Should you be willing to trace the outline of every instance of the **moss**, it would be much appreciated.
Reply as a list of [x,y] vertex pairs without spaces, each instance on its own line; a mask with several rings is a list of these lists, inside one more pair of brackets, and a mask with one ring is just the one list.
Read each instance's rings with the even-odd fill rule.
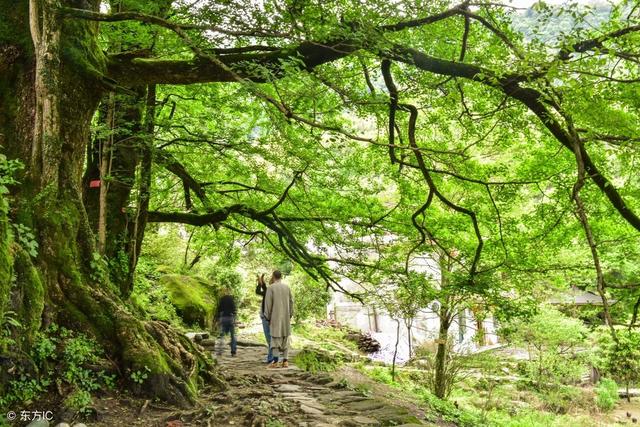
[[33,46],[29,29],[28,6],[29,2],[25,1],[5,0],[0,0],[0,45],[15,45],[20,47],[27,52],[32,52]]
[[167,290],[171,302],[175,307],[178,314],[187,325],[197,325],[204,328],[211,328],[214,314],[217,307],[218,289],[212,284],[206,280],[190,276],[176,275],[165,275],[160,278],[160,284]]
[[28,253],[22,248],[15,249],[15,267],[17,292],[20,296],[20,303],[18,309],[19,318],[23,328],[25,342],[28,346],[33,343],[35,336],[41,325],[41,319],[44,308],[44,287],[40,276],[33,264]]
[[80,72],[86,78],[93,80],[99,80],[104,76],[106,69],[106,59],[102,50],[97,44],[98,23],[85,21],[80,19],[66,19],[63,28],[64,33],[62,39],[61,51],[63,60],[74,65],[74,72]]
[[5,308],[7,304],[9,294],[11,285],[11,279],[12,273],[11,269],[13,262],[12,256],[10,249],[11,236],[9,232],[9,226],[7,217],[2,205],[5,200],[0,200],[0,321],[4,316]]

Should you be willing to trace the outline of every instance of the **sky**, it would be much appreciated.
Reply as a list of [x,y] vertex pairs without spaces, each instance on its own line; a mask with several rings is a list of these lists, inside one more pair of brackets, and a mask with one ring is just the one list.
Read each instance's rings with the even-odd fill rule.
[[[537,2],[537,0],[513,0],[504,2],[517,7],[528,8],[533,4]],[[557,5],[558,4],[567,3],[569,0],[543,0],[549,4],[553,4]],[[593,3],[595,0],[571,0],[581,4],[586,4]]]

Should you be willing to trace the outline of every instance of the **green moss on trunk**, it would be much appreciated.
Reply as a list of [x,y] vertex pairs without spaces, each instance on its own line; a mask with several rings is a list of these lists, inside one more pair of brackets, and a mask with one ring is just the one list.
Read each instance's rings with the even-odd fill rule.
[[[32,262],[28,255],[20,253],[11,258],[11,247],[7,240],[8,228],[4,214],[0,219],[0,301],[6,306],[6,288],[10,283],[12,265],[16,265],[16,284],[24,295],[20,313],[29,328],[37,329],[45,300],[44,314],[47,322],[54,321],[72,329],[93,333],[119,365],[126,378],[136,371],[149,372],[142,391],[149,396],[184,405],[194,403],[199,380],[208,380],[223,384],[212,375],[213,363],[186,339],[162,322],[143,322],[130,312],[106,275],[96,274],[94,239],[79,192],[91,120],[105,89],[102,78],[104,56],[97,43],[97,24],[81,20],[65,21],[60,34],[60,58],[50,58],[51,74],[58,78],[50,93],[56,100],[55,117],[49,118],[49,131],[56,133],[41,141],[46,158],[32,159],[35,121],[34,65],[26,1],[14,2],[0,0],[0,26],[7,22],[11,25],[11,34],[0,27],[0,36],[10,40],[0,39],[0,140],[8,157],[21,160],[26,167],[24,175],[17,178],[22,184],[13,189],[13,199],[24,201],[12,210],[12,216],[33,229],[40,245],[38,258]],[[87,4],[96,11],[99,3],[91,0]],[[72,6],[71,0],[61,0],[61,6]],[[52,12],[43,8],[42,14]]]
[[[42,251],[50,256],[42,260],[43,270],[49,273],[46,277],[47,287],[53,305],[59,309],[56,317],[75,329],[88,330],[99,339],[118,361],[123,372],[136,392],[182,405],[194,404],[199,380],[211,381],[221,386],[222,382],[212,375],[213,367],[212,361],[196,350],[189,340],[182,336],[165,323],[156,321],[144,322],[134,316],[127,308],[115,289],[92,276],[90,267],[93,236],[89,225],[80,207],[77,193],[70,192],[64,197],[47,197],[41,200],[37,210],[38,228],[47,231],[42,234]],[[141,386],[132,377],[137,372],[147,374]],[[108,277],[101,278],[108,282]]]
[[16,307],[19,319],[22,325],[23,336],[23,344],[28,348],[32,345],[36,334],[40,328],[42,316],[44,308],[45,295],[44,288],[41,278],[34,266],[28,253],[23,248],[15,248],[15,260],[14,265],[16,280],[16,287],[15,296],[18,300]]

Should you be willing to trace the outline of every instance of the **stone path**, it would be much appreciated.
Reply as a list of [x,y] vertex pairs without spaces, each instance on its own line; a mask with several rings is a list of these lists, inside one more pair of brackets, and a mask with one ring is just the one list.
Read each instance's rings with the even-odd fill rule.
[[[310,373],[297,368],[292,360],[297,352],[290,353],[290,368],[268,369],[264,361],[266,350],[264,346],[250,342],[241,342],[238,347],[237,357],[231,357],[227,348],[227,353],[218,358],[219,371],[229,385],[228,389],[221,392],[203,390],[195,408],[183,409],[123,394],[107,395],[94,401],[99,419],[85,420],[88,427],[112,427],[117,426],[138,427],[235,426],[262,427],[307,427],[398,426],[435,425],[424,422],[425,415],[416,404],[399,397],[396,390],[374,382],[353,368],[345,367],[334,373],[335,377],[326,373]],[[437,426],[453,426],[438,419]],[[211,350],[210,342],[198,340]]]
[[[267,369],[263,362],[266,348],[254,346],[240,346],[236,358],[227,354],[220,357],[218,361],[222,373],[229,383],[230,389],[209,397],[215,412],[208,425],[225,426],[300,426],[317,427],[340,426],[422,425],[418,418],[412,414],[403,406],[390,403],[390,399],[365,395],[361,392],[349,389],[344,382],[336,382],[333,377],[325,373],[312,374],[301,370],[292,363],[285,369]],[[294,357],[295,351],[289,358]]]

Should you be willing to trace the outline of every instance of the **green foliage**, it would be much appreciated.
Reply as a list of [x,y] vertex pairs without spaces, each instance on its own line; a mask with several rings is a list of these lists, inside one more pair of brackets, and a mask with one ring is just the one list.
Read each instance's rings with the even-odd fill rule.
[[390,368],[386,367],[380,367],[376,366],[366,371],[368,376],[377,381],[386,384],[390,384],[394,383],[391,373]]
[[538,388],[577,381],[585,370],[587,355],[584,350],[587,345],[587,329],[581,321],[567,317],[558,311],[550,308],[543,308],[537,315],[529,319],[516,321],[506,325],[502,330],[505,337],[515,344],[526,346],[530,356],[528,362],[524,364],[524,373],[535,383]]
[[285,424],[281,421],[277,419],[273,418],[269,418],[266,423],[266,427],[285,427]]
[[464,375],[464,370],[467,366],[471,357],[454,351],[454,346],[453,339],[450,337],[445,345],[444,362],[444,368],[440,373],[440,378],[437,366],[437,353],[431,346],[428,348],[423,347],[418,349],[416,356],[421,362],[425,372],[423,379],[425,385],[432,393],[436,394],[438,380],[443,381],[444,386],[443,388],[445,400],[450,394],[454,388],[462,379]]
[[218,294],[219,290],[211,282],[198,277],[173,274],[160,277],[159,282],[164,288],[168,295],[171,302],[175,308],[177,313],[186,325],[196,325],[202,328],[212,328],[214,314],[217,306]]
[[13,405],[19,404],[26,405],[31,403],[43,395],[53,384],[57,384],[58,388],[64,390],[70,390],[65,405],[71,409],[81,412],[91,405],[91,393],[102,388],[113,388],[115,377],[104,370],[95,370],[94,365],[107,362],[102,360],[103,350],[94,340],[82,334],[51,324],[46,330],[38,334],[29,356],[32,361],[32,365],[20,365],[9,381],[6,394],[0,398],[0,408],[9,408]]
[[564,415],[558,416],[554,414],[529,409],[513,414],[497,411],[491,411],[489,414],[489,425],[499,427],[563,427],[567,426],[578,427],[594,427],[593,419],[588,416]]
[[[197,7],[146,1],[127,2],[133,10],[165,16],[187,25],[222,27],[216,34],[200,34],[193,28],[185,38],[150,23],[131,21],[88,26],[80,20],[69,20],[62,41],[62,57],[50,59],[106,85],[104,52],[144,52],[137,65],[150,71],[133,77],[160,83],[153,136],[155,159],[150,211],[187,213],[189,218],[221,218],[211,227],[149,224],[144,250],[157,267],[138,276],[132,300],[151,317],[177,322],[177,310],[187,323],[208,324],[217,297],[192,275],[227,283],[234,268],[258,246],[274,253],[281,252],[327,281],[344,275],[355,280],[366,299],[381,301],[396,318],[410,319],[434,299],[453,312],[473,305],[487,306],[502,320],[529,313],[550,288],[577,282],[593,285],[589,251],[569,197],[576,179],[572,143],[582,144],[595,165],[586,167],[591,178],[597,176],[596,164],[611,182],[587,185],[582,191],[604,268],[609,272],[624,270],[624,277],[637,277],[639,237],[617,210],[631,213],[639,207],[640,182],[635,171],[638,151],[638,68],[631,48],[637,45],[637,31],[631,31],[637,11],[629,0],[594,8],[570,5],[556,7],[540,1],[524,14],[496,4],[474,7],[470,32],[449,2],[292,2],[266,2],[204,2]],[[582,369],[583,328],[556,314],[546,312],[513,328],[514,340],[532,350],[524,371],[540,386],[575,380]],[[601,345],[605,368],[628,385],[634,379],[637,339],[623,337],[620,343]],[[194,66],[194,52],[213,52],[233,64],[233,71],[254,79],[228,84],[179,85],[219,78],[209,67]],[[301,279],[295,283],[299,320],[319,314],[326,297],[317,298],[320,285]],[[91,255],[90,279],[102,283],[125,272],[122,251],[108,263]],[[391,70],[402,106],[390,127],[389,94],[379,70],[381,58],[393,58]],[[7,87],[19,78],[0,79],[2,137],[15,142],[9,133],[20,107],[8,104]],[[439,255],[441,280],[408,271],[411,259],[425,253]],[[0,211],[8,213],[7,194],[18,164],[0,156]],[[4,310],[8,267],[12,264],[5,231],[1,230],[0,310]],[[188,190],[193,206],[185,206],[182,180],[159,159],[171,156],[200,188]],[[615,290],[617,318],[628,321],[638,292]],[[13,41],[14,8],[1,7],[0,39]],[[37,248],[30,230],[15,225],[17,241],[33,257]],[[420,14],[416,27],[400,31],[392,24],[407,21],[408,9]],[[50,360],[57,341],[35,347],[41,361]],[[96,128],[98,137],[124,136],[123,129]],[[564,403],[570,393],[551,387],[550,398]],[[181,274],[177,280],[157,284],[161,271]],[[406,102],[419,106],[417,117],[407,115]],[[622,194],[616,210],[611,203],[614,187]],[[29,199],[15,207],[17,217],[25,214]],[[264,258],[274,266],[282,265],[282,255]],[[72,374],[68,380],[89,388],[80,375]],[[113,58],[127,69],[128,54]],[[14,31],[24,40],[28,25]],[[311,69],[327,56],[336,60]],[[121,127],[133,129],[140,125],[129,120]],[[165,72],[175,66],[191,73]],[[31,50],[31,42],[12,42]]]
[[593,395],[590,393],[577,387],[561,385],[551,388],[547,387],[541,391],[540,395],[543,401],[543,409],[554,414],[565,414],[570,413],[577,408],[592,408],[593,402]]
[[150,319],[166,321],[176,326],[182,326],[182,320],[178,315],[169,295],[165,287],[158,282],[162,274],[159,274],[157,265],[146,257],[142,257],[138,263],[134,279],[134,285],[133,292],[130,298],[134,305],[142,311],[142,315]]
[[310,341],[313,345],[330,352],[348,353],[346,352],[357,353],[357,344],[347,337],[351,329],[344,327],[319,327],[308,323],[294,324],[294,333],[304,341]]
[[618,386],[616,382],[612,380],[607,378],[602,378],[599,382],[595,390],[596,394],[596,402],[599,408],[604,411],[611,411],[616,405],[619,399],[618,390]]
[[451,402],[437,398],[437,397],[428,391],[418,389],[417,393],[424,403],[436,413],[441,415],[444,420],[452,422],[460,426],[466,427],[477,426],[481,425],[480,419],[474,414],[457,407]]
[[142,385],[147,378],[148,378],[148,373],[152,371],[146,366],[144,366],[144,370],[138,370],[131,372],[130,377],[134,382],[140,385]]
[[103,256],[96,252],[91,254],[90,267],[90,275],[91,279],[98,283],[108,283],[108,279],[109,265],[107,260]]
[[85,413],[93,403],[91,395],[88,391],[80,389],[76,389],[65,398],[63,403],[65,407],[74,411],[81,413]]
[[16,343],[12,336],[12,328],[16,329],[20,329],[22,326],[17,317],[17,313],[13,311],[8,310],[1,313],[3,317],[0,317],[0,355],[10,346]]
[[6,213],[9,207],[7,197],[9,190],[7,186],[14,185],[18,183],[15,178],[16,173],[22,169],[23,165],[20,161],[8,159],[4,154],[0,153],[0,211]]
[[30,228],[22,224],[11,224],[14,226],[15,234],[17,241],[28,254],[33,258],[37,257],[38,253],[38,243],[35,238],[35,236]]
[[624,384],[627,389],[633,384],[640,382],[640,332],[633,329],[622,329],[617,331],[617,342],[613,339],[609,331],[602,329],[597,334],[598,349],[596,355],[596,365],[599,366],[605,375],[616,380],[619,384]]
[[326,288],[326,285],[310,278],[303,272],[299,270],[295,270],[293,274],[287,277],[287,282],[293,293],[295,307],[294,312],[294,319],[296,323],[300,323],[308,319],[326,318],[326,306],[330,299],[330,295]]
[[451,402],[437,398],[428,388],[424,386],[424,376],[416,373],[415,371],[405,372],[400,371],[396,375],[396,381],[392,380],[391,373],[389,368],[376,366],[373,367],[363,366],[358,367],[364,374],[378,382],[389,385],[392,387],[419,399],[428,408],[425,412],[425,416],[427,420],[436,423],[444,421],[451,422],[457,425],[467,427],[483,425],[479,416],[476,414],[459,407],[455,404]]
[[320,349],[308,348],[306,347],[297,353],[294,359],[294,363],[303,370],[315,373],[316,372],[331,372],[337,369],[344,361],[340,353],[336,352],[332,353]]

